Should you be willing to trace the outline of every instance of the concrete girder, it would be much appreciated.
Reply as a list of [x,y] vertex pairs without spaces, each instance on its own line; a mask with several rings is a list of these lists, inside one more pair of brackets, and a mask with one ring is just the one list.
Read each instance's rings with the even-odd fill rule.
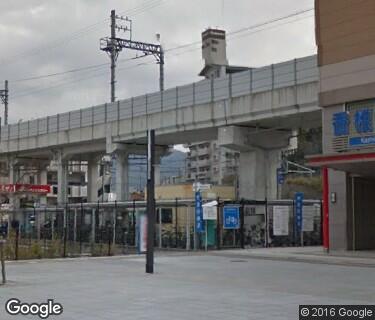
[[253,128],[234,126],[229,126],[218,129],[218,145],[239,151],[248,151],[258,149],[270,150],[284,148],[288,146],[290,141],[289,141],[292,136],[292,130],[279,130],[272,128]]
[[281,151],[289,146],[289,140],[291,136],[291,131],[287,130],[265,129],[248,128],[231,126],[233,127],[227,127],[219,128],[218,138],[218,145],[240,151],[239,186],[239,194],[240,198],[249,199],[258,199],[271,198],[275,199],[277,196],[277,184],[276,171],[281,161]]

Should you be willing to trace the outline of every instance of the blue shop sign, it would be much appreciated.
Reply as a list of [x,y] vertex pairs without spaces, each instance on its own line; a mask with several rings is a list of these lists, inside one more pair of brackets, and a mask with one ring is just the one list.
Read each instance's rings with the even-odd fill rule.
[[362,146],[375,145],[375,136],[370,136],[366,137],[353,137],[349,139],[349,146],[354,147],[359,146],[357,147]]
[[355,111],[353,115],[352,114],[353,119],[352,120],[347,112],[341,112],[333,114],[332,122],[333,126],[333,132],[335,137],[342,136],[348,136],[350,132],[350,124],[353,120],[355,132],[359,134],[368,133],[374,132],[373,121],[374,123],[374,113],[372,109],[366,108],[359,110]]
[[366,133],[373,132],[373,111],[369,109],[362,109],[357,111],[356,111],[354,116],[355,124],[355,128],[358,134],[359,133]]
[[350,125],[349,114],[346,112],[341,112],[333,114],[332,124],[333,123],[334,136],[344,136],[349,135],[349,123]]
[[237,206],[225,206],[223,210],[223,228],[226,229],[239,229],[240,227],[240,208]]

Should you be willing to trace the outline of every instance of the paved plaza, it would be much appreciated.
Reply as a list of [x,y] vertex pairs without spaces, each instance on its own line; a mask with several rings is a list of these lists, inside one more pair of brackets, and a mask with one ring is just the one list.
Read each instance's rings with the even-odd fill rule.
[[240,320],[257,319],[298,319],[298,304],[374,304],[375,290],[374,285],[375,268],[312,263],[256,259],[224,251],[211,254],[171,254],[159,253],[156,258],[155,275],[144,274],[145,264],[144,256],[137,256],[102,258],[92,258],[14,262],[7,264],[9,284],[0,287],[0,319],[39,319],[35,317],[10,316],[5,313],[4,303],[10,298],[17,298],[23,302],[44,302],[52,298],[63,305],[64,313],[51,319],[95,320],[118,319],[190,319]]

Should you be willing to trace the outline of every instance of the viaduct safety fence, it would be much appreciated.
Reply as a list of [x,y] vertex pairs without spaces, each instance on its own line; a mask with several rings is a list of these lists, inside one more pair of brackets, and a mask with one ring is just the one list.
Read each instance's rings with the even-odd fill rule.
[[276,64],[240,72],[216,79],[204,80],[190,84],[127,99],[83,109],[18,123],[0,127],[0,142],[26,138],[96,125],[127,119],[132,119],[139,116],[146,116],[165,111],[176,110],[195,105],[205,104],[262,92],[301,85],[319,80],[317,64],[317,56],[313,55]]
[[[129,201],[125,202],[71,203],[64,206],[39,208],[28,208],[0,213],[0,238],[6,240],[3,244],[4,257],[8,260],[38,259],[47,258],[89,256],[105,256],[138,253],[142,253],[145,249],[147,222],[145,201]],[[213,250],[231,248],[277,247],[309,245],[322,245],[322,202],[318,200],[303,200],[303,222],[301,231],[296,225],[295,200],[267,200],[257,201],[251,200],[231,201],[218,199],[215,206],[211,209],[211,218],[204,221],[204,228],[202,232],[196,231],[196,202],[191,199],[156,200],[155,248],[162,250]],[[204,200],[204,205],[213,200]]]

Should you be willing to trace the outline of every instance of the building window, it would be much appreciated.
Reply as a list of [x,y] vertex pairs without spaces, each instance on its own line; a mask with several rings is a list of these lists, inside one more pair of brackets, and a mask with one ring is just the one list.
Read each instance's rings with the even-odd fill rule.
[[216,52],[217,52],[217,48],[212,47],[211,50],[211,51]]
[[[172,208],[160,208],[161,212],[160,211],[161,216],[162,224],[169,224],[173,223],[173,212]],[[157,223],[159,223],[159,214],[157,214],[156,224]]]

